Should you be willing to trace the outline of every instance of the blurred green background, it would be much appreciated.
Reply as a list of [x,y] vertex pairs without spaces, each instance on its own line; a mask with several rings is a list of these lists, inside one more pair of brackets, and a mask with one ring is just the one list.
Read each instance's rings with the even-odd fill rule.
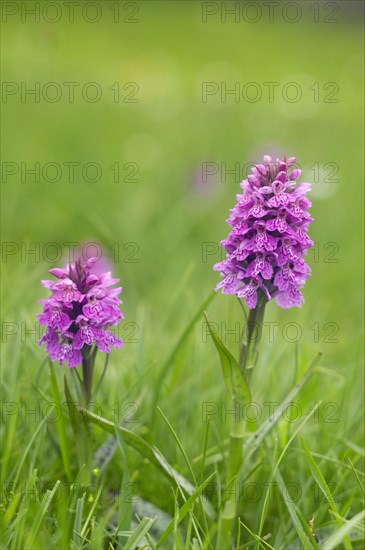
[[[296,155],[306,181],[313,181],[311,238],[319,243],[317,253],[309,252],[313,276],[305,287],[306,304],[302,309],[282,312],[272,305],[269,314],[283,322],[294,321],[304,324],[333,322],[339,324],[338,345],[324,345],[326,353],[349,360],[361,329],[363,169],[362,105],[363,101],[361,3],[336,2],[337,11],[321,2],[315,13],[308,2],[296,3],[302,11],[298,22],[289,23],[299,12],[285,8],[286,2],[276,8],[274,22],[270,24],[268,6],[261,5],[261,19],[251,24],[260,12],[241,3],[226,3],[236,14],[224,16],[222,2],[119,2],[119,15],[109,2],[100,2],[101,15],[91,7],[85,13],[89,19],[100,17],[94,24],[81,19],[81,7],[75,8],[74,23],[68,23],[69,14],[63,5],[61,19],[53,24],[47,21],[60,14],[51,8],[41,13],[39,23],[20,6],[17,14],[8,16],[3,28],[3,82],[16,84],[20,91],[3,96],[3,162],[16,163],[17,174],[3,174],[3,242],[18,243],[20,252],[3,256],[5,272],[5,320],[19,320],[19,307],[36,312],[36,300],[44,294],[37,280],[55,263],[47,261],[47,243],[81,242],[92,239],[121,252],[112,267],[123,282],[126,319],[135,321],[139,308],[148,315],[147,343],[168,349],[170,338],[217,282],[218,275],[211,270],[220,253],[203,243],[218,243],[229,231],[224,221],[239,189],[240,175],[223,172],[248,163],[258,161],[263,153]],[[232,90],[237,82],[241,90],[250,81],[257,87],[245,90],[253,98],[259,86],[263,97],[254,103],[229,95],[221,102],[221,84]],[[97,82],[102,98],[93,104],[83,99],[81,91],[88,82]],[[81,170],[87,162],[97,163],[103,173],[97,182],[85,181]],[[283,99],[283,87],[294,81],[303,93],[296,104]],[[233,300],[220,296],[215,299],[216,317],[223,321]],[[216,82],[220,91],[202,101],[202,86],[207,82]],[[40,88],[38,104],[32,95],[22,97],[22,86],[32,89],[38,81]],[[56,174],[52,166],[43,178],[43,166],[55,161],[62,173],[57,182],[50,181]],[[62,92],[60,100],[52,103],[41,95],[52,98],[56,90],[44,86],[55,81]],[[20,246],[39,247],[41,257],[21,254]],[[31,168],[40,163],[40,177],[21,175],[25,168]],[[76,162],[75,181],[71,183],[65,162]],[[76,82],[74,103],[69,103],[67,82]],[[204,177],[204,163],[215,163],[216,174]],[[276,82],[274,101],[270,103],[267,82]],[[115,104],[115,91],[108,88],[118,82],[121,100]],[[119,164],[119,183],[115,183],[111,165]],[[303,328],[303,338],[313,344],[313,333]],[[123,102],[136,88],[135,103]],[[294,87],[287,94],[295,98]],[[327,96],[337,103],[324,102]],[[92,167],[87,177],[94,178]]]
[[[150,369],[144,380],[130,395],[141,402],[148,419],[151,380],[156,380],[161,366],[187,324],[220,278],[211,268],[221,257],[215,243],[226,237],[229,229],[225,222],[243,176],[221,171],[260,160],[262,154],[296,156],[303,171],[303,181],[313,181],[311,238],[319,244],[307,257],[314,274],[304,288],[305,303],[302,309],[281,310],[274,304],[268,304],[266,321],[279,323],[273,344],[263,337],[261,361],[253,380],[254,398],[265,400],[269,390],[274,401],[296,378],[294,354],[309,360],[320,350],[324,352],[323,367],[334,373],[315,380],[308,400],[323,398],[339,404],[338,418],[346,425],[359,425],[362,395],[363,209],[363,30],[361,25],[362,3],[334,2],[337,11],[319,1],[316,13],[307,2],[295,2],[303,12],[297,23],[287,21],[295,12],[282,12],[282,1],[272,23],[263,4],[261,19],[253,23],[254,11],[243,12],[244,3],[225,3],[239,6],[238,22],[232,15],[222,22],[222,2],[209,3],[214,12],[203,21],[204,5],[199,2],[159,1],[120,2],[119,23],[113,22],[112,2],[101,2],[102,18],[93,24],[80,18],[80,8],[75,8],[75,22],[69,23],[66,10],[59,22],[21,20],[21,10],[3,23],[3,81],[19,87],[19,92],[3,96],[3,163],[14,163],[19,172],[2,179],[2,240],[14,253],[3,255],[3,320],[34,328],[37,301],[46,295],[39,282],[55,264],[41,256],[48,243],[99,241],[109,252],[114,273],[122,280],[125,321],[136,323],[137,341],[113,353],[103,395],[110,402]],[[203,321],[198,322],[189,345],[171,366],[159,402],[193,456],[201,451],[201,436],[206,427],[195,425],[199,438],[188,436],[203,399],[225,395],[216,354],[206,336]],[[23,338],[21,325],[15,336],[5,335],[4,357],[9,387],[14,376],[24,398],[29,394],[29,378],[34,378],[45,355],[32,334]],[[235,299],[217,294],[208,309],[211,320],[232,329],[243,319]],[[75,181],[70,183],[66,167],[58,182],[21,175],[21,162],[30,168],[38,162],[42,168],[47,163],[77,162]],[[250,81],[263,92],[257,103],[228,95],[224,102],[220,95],[222,83],[231,90],[238,82],[241,90]],[[63,96],[56,102],[45,101],[41,92],[49,81],[60,85]],[[91,161],[103,169],[99,181],[85,181],[80,168]],[[80,92],[88,82],[96,82],[102,94],[99,101],[87,102]],[[293,81],[303,94],[296,103],[283,99],[283,88]],[[40,102],[30,95],[21,100],[22,82],[30,88],[40,82]],[[328,424],[318,447],[326,447],[339,426]],[[295,345],[295,332],[283,338],[286,323],[298,323],[302,334]],[[202,85],[216,82],[219,92],[202,101]],[[40,246],[40,258],[21,254],[21,247]],[[204,163],[215,163],[217,174],[204,178]],[[66,82],[76,82],[74,103],[69,102]],[[120,163],[120,181],[116,183],[110,166]],[[267,82],[276,82],[274,101],[269,98]],[[238,348],[233,336],[227,335],[226,344],[234,351]],[[116,262],[110,247],[119,247],[120,257]],[[135,90],[135,103],[126,102],[126,96]],[[135,181],[124,181],[132,166]],[[117,82],[121,101],[114,102]],[[123,323],[122,332],[131,332]]]

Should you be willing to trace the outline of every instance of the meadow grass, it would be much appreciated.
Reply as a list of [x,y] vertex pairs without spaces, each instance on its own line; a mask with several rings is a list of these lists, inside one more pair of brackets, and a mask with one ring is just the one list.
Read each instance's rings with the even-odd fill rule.
[[[362,28],[342,12],[338,25],[312,24],[309,17],[292,26],[280,20],[272,24],[201,23],[199,2],[140,2],[140,24],[117,26],[106,20],[92,26],[78,19],[72,24],[21,23],[16,17],[3,26],[3,81],[100,82],[104,95],[101,102],[20,102],[15,97],[3,105],[3,124],[7,137],[2,160],[22,163],[98,162],[103,168],[103,180],[91,184],[80,177],[71,183],[64,172],[59,183],[12,176],[3,185],[2,241],[16,247],[3,249],[2,326],[2,546],[11,549],[115,548],[216,549],[217,518],[230,490],[239,503],[239,519],[235,525],[234,548],[289,550],[302,548],[359,549],[364,547],[363,393],[362,238],[363,171],[361,167],[363,82],[360,73]],[[240,477],[232,487],[225,487],[230,423],[230,406],[218,356],[206,325],[204,310],[231,354],[238,356],[238,336],[244,325],[241,307],[233,297],[211,294],[218,277],[211,268],[221,257],[216,244],[229,233],[225,221],[239,187],[236,176],[218,174],[199,184],[203,163],[245,164],[275,150],[299,157],[306,181],[314,181],[313,163],[323,167],[313,187],[311,236],[319,245],[308,254],[313,276],[305,286],[303,308],[283,311],[271,302],[267,307],[258,363],[251,380],[253,408],[242,412],[247,420]],[[48,243],[64,243],[98,241],[109,255],[114,273],[122,282],[124,348],[113,352],[99,393],[83,417],[65,406],[64,377],[75,396],[73,374],[64,366],[50,365],[38,343],[36,316],[45,293],[39,282],[54,265],[43,253]],[[308,94],[298,105],[282,102],[204,104],[201,100],[201,81],[298,82]],[[139,104],[114,104],[108,87],[117,81],[139,83]],[[307,86],[332,81],[339,84],[339,103],[313,103]],[[114,162],[138,164],[138,182],[114,181],[110,167]],[[325,183],[326,163],[336,163],[338,183]],[[105,358],[99,353],[95,378],[101,375]],[[39,246],[39,256],[24,251]]]

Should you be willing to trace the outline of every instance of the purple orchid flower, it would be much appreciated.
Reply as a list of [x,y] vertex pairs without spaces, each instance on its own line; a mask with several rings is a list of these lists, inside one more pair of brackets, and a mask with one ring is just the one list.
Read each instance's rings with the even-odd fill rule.
[[301,169],[293,169],[295,158],[273,160],[270,156],[265,155],[262,163],[253,167],[252,172],[241,184],[242,194],[237,194],[237,203],[231,211],[227,222],[232,228],[228,237],[220,243],[227,251],[226,259],[215,265],[214,269],[221,273],[222,281],[217,284],[216,290],[221,289],[223,293],[235,294],[240,298],[245,298],[246,304],[250,309],[256,308],[258,288],[262,290],[268,299],[275,298],[280,307],[287,308],[301,305],[304,299],[300,291],[310,274],[310,268],[303,259],[308,250],[314,244],[307,234],[309,225],[313,220],[308,212],[311,204],[306,195],[311,188],[310,183],[296,183],[301,176]]
[[114,286],[120,280],[111,277],[111,272],[100,272],[96,265],[98,258],[91,258],[83,265],[79,259],[74,264],[70,263],[65,269],[55,268],[48,271],[59,280],[55,281],[42,281],[43,286],[51,291],[51,296],[44,300],[39,301],[43,304],[43,312],[37,315],[41,325],[45,325],[47,329],[39,344],[45,344],[45,349],[52,361],[59,361],[61,365],[66,362],[70,368],[76,367],[82,364],[83,358],[82,348],[94,345],[103,352],[110,353],[111,347],[120,348],[124,343],[112,333],[110,328],[118,324],[123,317],[118,305],[122,303],[118,296],[122,289]]

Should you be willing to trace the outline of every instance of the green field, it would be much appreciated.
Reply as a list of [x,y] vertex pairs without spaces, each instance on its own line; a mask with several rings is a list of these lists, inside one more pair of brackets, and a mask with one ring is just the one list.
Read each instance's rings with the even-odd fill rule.
[[[282,310],[274,303],[268,303],[258,362],[251,380],[254,423],[248,423],[241,479],[235,487],[240,519],[232,547],[238,549],[363,548],[363,328],[363,35],[361,2],[280,2],[272,22],[264,4],[152,0],[132,2],[82,2],[75,7],[73,23],[63,2],[58,10],[40,1],[34,17],[26,12],[35,2],[2,2],[2,392],[2,548],[118,548],[217,549],[217,518],[225,498],[225,479],[230,424],[229,403],[219,361],[202,313],[205,308],[227,348],[236,355],[244,319],[236,298],[217,294],[205,305],[220,277],[212,268],[222,255],[218,245],[230,230],[225,222],[249,163],[260,162],[262,154],[296,156],[305,181],[313,182],[310,237],[317,243],[307,257],[313,273],[304,289],[305,303],[301,309]],[[47,293],[40,283],[51,267],[61,266],[71,244],[91,242],[101,245],[122,285],[124,348],[113,351],[93,412],[132,431],[153,447],[196,489],[214,473],[202,494],[184,505],[189,496],[123,435],[117,438],[89,422],[89,454],[99,452],[79,474],[80,460],[66,405],[57,404],[44,349],[37,345],[40,330],[36,316]],[[73,377],[67,366],[53,365],[62,404],[64,374],[72,388]],[[113,448],[109,463],[105,463],[105,441]],[[322,355],[304,382],[309,366],[320,351]],[[104,358],[99,354],[96,377],[101,374]],[[309,534],[312,517],[318,542]],[[62,411],[64,422],[54,420],[55,411]],[[234,15],[223,14],[224,6],[235,9]]]

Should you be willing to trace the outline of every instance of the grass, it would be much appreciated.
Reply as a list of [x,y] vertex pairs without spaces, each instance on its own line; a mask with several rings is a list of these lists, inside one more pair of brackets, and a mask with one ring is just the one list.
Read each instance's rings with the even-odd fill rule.
[[[74,103],[21,102],[16,95],[2,104],[4,132],[3,162],[16,162],[20,172],[3,182],[2,363],[2,546],[14,549],[109,548],[216,549],[219,514],[231,489],[241,518],[235,525],[234,548],[289,550],[304,548],[359,549],[364,546],[363,391],[362,241],[363,225],[362,113],[363,83],[357,68],[361,62],[362,29],[341,3],[339,24],[312,23],[309,9],[300,22],[221,23],[218,17],[202,25],[200,2],[140,2],[139,25],[113,24],[107,16],[94,26],[76,18],[75,23],[22,23],[16,15],[3,25],[2,79],[7,82],[99,82],[103,92],[102,101],[90,104],[78,96]],[[270,303],[267,307],[258,363],[250,382],[253,407],[234,412],[249,421],[243,436],[243,460],[239,476],[231,488],[225,486],[232,415],[219,360],[204,317],[204,310],[229,352],[237,358],[238,336],[245,320],[236,300],[211,293],[218,277],[211,268],[220,258],[218,243],[229,231],[224,221],[238,191],[238,176],[221,171],[259,158],[264,150],[297,155],[307,181],[316,179],[315,162],[322,168],[313,186],[311,237],[319,244],[308,258],[313,273],[304,290],[306,302],[302,309],[282,310]],[[39,281],[62,260],[52,261],[55,251],[67,252],[67,243],[97,241],[108,253],[115,273],[122,281],[125,319],[120,327],[125,347],[112,353],[96,402],[83,416],[74,410],[79,436],[76,442],[64,396],[64,374],[71,392],[75,389],[70,370],[55,364],[50,371],[43,349],[38,347],[37,300],[46,297]],[[201,101],[201,82],[296,82],[300,83],[305,97],[298,104],[264,99],[258,103]],[[104,172],[99,182],[89,183],[78,170],[72,183],[64,167],[58,183],[28,176],[21,180],[22,165],[72,162],[97,162]],[[115,104],[109,87],[115,82],[138,82],[139,104]],[[339,85],[338,103],[313,102],[308,85],[335,82]],[[199,185],[202,163],[217,163],[218,172]],[[338,183],[325,183],[329,163],[336,163]],[[136,163],[138,182],[128,181],[126,163]],[[115,183],[110,165],[119,162],[122,182]],[[82,455],[88,445],[93,457],[84,468]],[[100,353],[96,366],[96,379],[102,374],[104,359]]]

